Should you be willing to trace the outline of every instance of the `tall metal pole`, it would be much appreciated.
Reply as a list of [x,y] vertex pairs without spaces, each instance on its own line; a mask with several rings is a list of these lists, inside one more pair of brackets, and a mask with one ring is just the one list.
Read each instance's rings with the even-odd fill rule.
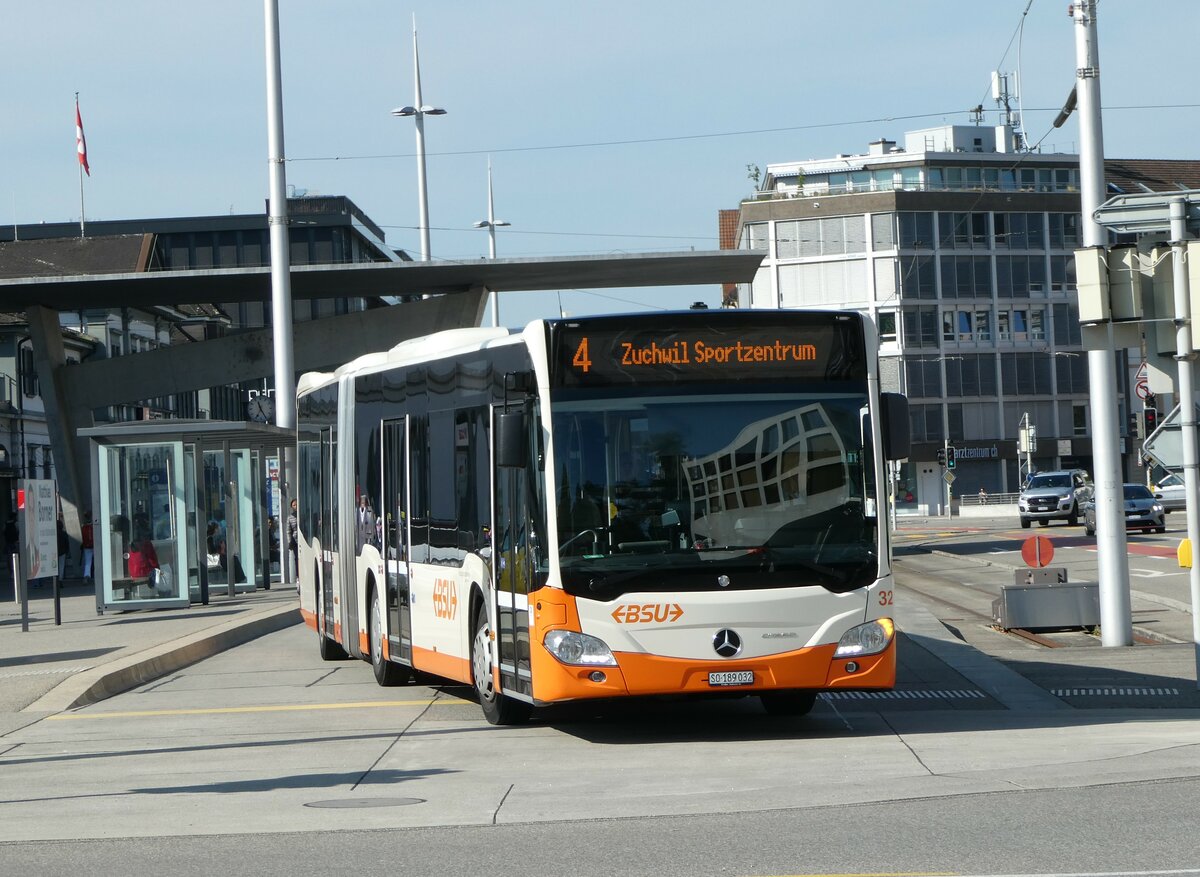
[[[1200,474],[1197,457],[1197,425],[1195,413],[1194,354],[1192,343],[1192,316],[1190,312],[1190,279],[1185,257],[1187,246],[1186,200],[1179,197],[1169,203],[1171,244],[1173,255],[1173,283],[1180,418],[1185,488],[1187,500],[1186,520],[1188,539],[1193,551],[1200,545],[1200,509],[1194,504],[1200,497]],[[1200,566],[1194,555],[1188,571],[1192,609],[1194,657],[1197,672],[1197,688],[1200,688],[1200,611]]]
[[[1112,321],[1096,329],[1100,337],[1092,338],[1088,352],[1094,478],[1096,486],[1097,539],[1102,646],[1133,645],[1127,549],[1123,503],[1123,481],[1118,444],[1118,394]],[[1083,246],[1106,246],[1105,228],[1095,219],[1095,210],[1103,203],[1105,190],[1096,8],[1099,0],[1080,0],[1072,5],[1075,30],[1078,105],[1081,142],[1080,161]]]
[[268,222],[269,226],[272,291],[272,318],[276,425],[292,430],[296,425],[292,301],[290,287],[290,262],[286,186],[278,11],[278,0],[264,0],[266,24],[266,70],[270,185]]
[[[489,258],[494,260],[496,256],[495,230],[497,226],[509,226],[508,222],[495,219],[492,180],[492,164],[489,156],[488,167],[488,219],[474,223],[475,228],[487,228],[489,235]],[[493,325],[499,327],[499,313],[498,290],[491,290],[492,304]]]
[[415,86],[414,103],[415,109],[416,151],[418,170],[418,194],[421,249],[421,261],[429,261],[431,256],[425,153],[423,121],[424,116],[420,74],[417,33],[414,15],[413,26],[414,77]]
[[[290,430],[296,429],[296,419],[292,299],[290,287],[290,254],[287,205],[278,9],[278,0],[264,0],[269,164],[269,201],[268,216],[272,289],[272,328],[276,426]],[[282,486],[279,519],[284,520],[283,509],[288,508],[292,486],[297,483],[295,454],[285,448],[280,460]],[[292,581],[286,563],[281,563],[281,580],[286,583]],[[269,584],[270,572],[268,567],[264,575]],[[281,546],[280,555],[283,560],[286,548]],[[233,575],[234,565],[229,564],[229,575]]]

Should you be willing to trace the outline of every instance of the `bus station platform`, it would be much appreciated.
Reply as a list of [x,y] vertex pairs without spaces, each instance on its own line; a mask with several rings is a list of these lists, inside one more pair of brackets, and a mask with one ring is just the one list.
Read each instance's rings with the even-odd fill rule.
[[[288,586],[214,598],[210,604],[181,609],[138,610],[97,615],[93,589],[78,580],[68,580],[61,594],[61,625],[56,626],[50,582],[30,591],[29,632],[22,632],[20,607],[13,599],[10,581],[0,581],[0,735],[35,722],[47,714],[67,711],[158,679],[247,641],[301,622],[296,592]],[[899,691],[952,675],[987,695],[991,709],[1054,711],[1088,708],[1127,708],[1141,705],[1171,709],[1200,709],[1193,644],[1188,641],[1122,648],[1037,649],[1000,635],[963,635],[962,618],[955,610],[910,593],[897,603],[897,621],[901,636]],[[1173,629],[1190,630],[1190,612],[1157,605]],[[1128,697],[1147,687],[1169,691],[1172,696],[1146,701]],[[1080,692],[1109,693],[1100,699],[1072,696]],[[957,708],[971,710],[969,701]]]
[[0,583],[0,734],[29,723],[38,714],[59,712],[103,699],[198,662],[214,654],[301,621],[295,588],[287,586],[238,594],[232,597],[214,596],[208,605],[193,604],[190,608],[97,613],[94,589],[80,580],[67,580],[60,593],[61,624],[56,625],[51,580],[29,591],[29,631],[22,630],[20,605],[14,601],[11,578]]

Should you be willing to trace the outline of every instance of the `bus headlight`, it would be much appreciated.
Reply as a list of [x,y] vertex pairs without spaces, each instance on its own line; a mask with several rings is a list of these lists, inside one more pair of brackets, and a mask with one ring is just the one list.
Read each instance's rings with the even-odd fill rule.
[[608,646],[598,638],[578,632],[559,630],[553,630],[545,636],[543,643],[548,652],[562,663],[573,665],[593,665],[616,666],[617,662]]
[[881,618],[852,628],[840,638],[835,654],[835,658],[854,656],[872,655],[883,651],[890,643],[894,634],[894,625],[891,619]]

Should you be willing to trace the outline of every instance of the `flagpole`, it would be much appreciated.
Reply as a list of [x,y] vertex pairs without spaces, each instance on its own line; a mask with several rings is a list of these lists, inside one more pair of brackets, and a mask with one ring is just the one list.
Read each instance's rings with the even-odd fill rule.
[[[85,220],[84,197],[84,170],[82,161],[78,161],[80,200],[81,204],[80,221],[80,225],[81,239],[85,238]],[[75,91],[75,95],[77,114],[78,119],[78,97],[79,93]]]

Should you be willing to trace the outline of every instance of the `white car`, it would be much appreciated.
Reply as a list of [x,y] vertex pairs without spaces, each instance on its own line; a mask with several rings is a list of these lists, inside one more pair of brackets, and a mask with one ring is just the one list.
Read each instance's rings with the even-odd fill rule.
[[1172,473],[1167,475],[1151,488],[1154,495],[1166,512],[1185,509],[1185,488],[1184,479],[1178,474]]

